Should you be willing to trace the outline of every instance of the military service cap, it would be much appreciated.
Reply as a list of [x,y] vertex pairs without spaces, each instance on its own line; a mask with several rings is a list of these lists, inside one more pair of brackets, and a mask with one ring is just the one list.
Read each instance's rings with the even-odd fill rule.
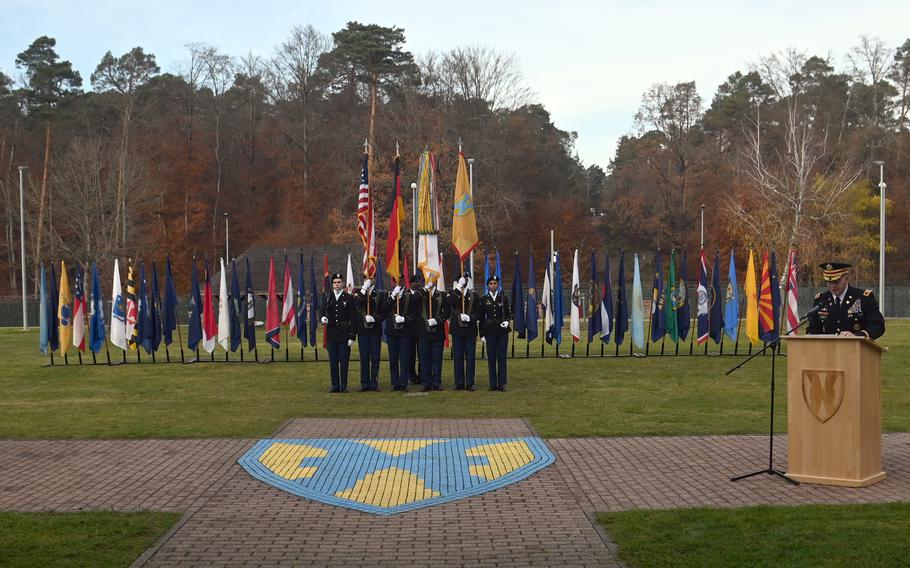
[[846,274],[851,265],[847,263],[829,262],[819,265],[822,270],[823,279],[827,282],[835,282]]

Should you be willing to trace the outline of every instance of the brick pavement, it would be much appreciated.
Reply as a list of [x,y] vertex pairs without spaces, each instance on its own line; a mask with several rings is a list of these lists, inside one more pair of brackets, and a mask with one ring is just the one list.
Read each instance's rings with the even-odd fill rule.
[[[666,508],[704,505],[726,507],[765,504],[838,503],[910,501],[910,432],[883,436],[884,465],[889,478],[873,487],[858,489],[803,485],[796,487],[764,474],[732,484],[728,477],[767,466],[767,437],[755,436],[651,437],[552,439],[546,441],[557,456],[556,464],[516,484],[474,497],[386,518],[301,499],[252,479],[235,462],[252,444],[254,440],[0,440],[0,510],[38,511],[42,510],[145,509],[186,512],[174,530],[136,562],[144,566],[233,565],[353,566],[362,565],[583,566],[617,566],[612,549],[591,520],[594,512],[641,508]],[[287,422],[275,435],[285,437],[339,437],[524,436],[534,434],[522,420],[384,420],[306,419]],[[786,470],[786,437],[777,438],[775,465]]]

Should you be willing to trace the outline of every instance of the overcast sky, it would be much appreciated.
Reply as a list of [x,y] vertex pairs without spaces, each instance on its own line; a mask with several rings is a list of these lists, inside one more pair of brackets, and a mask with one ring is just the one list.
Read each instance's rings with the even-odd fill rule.
[[630,131],[642,94],[652,83],[694,80],[708,105],[718,85],[735,70],[745,70],[762,55],[790,47],[833,58],[839,68],[845,66],[846,56],[862,35],[877,36],[892,48],[910,38],[910,3],[906,0],[835,1],[697,2],[649,1],[521,1],[447,2],[266,0],[246,1],[157,0],[138,4],[122,0],[0,0],[0,70],[16,77],[15,56],[41,35],[56,37],[59,56],[73,62],[89,89],[88,77],[108,49],[117,57],[137,45],[154,54],[163,70],[172,72],[189,42],[205,42],[235,56],[249,52],[268,57],[294,24],[311,24],[326,35],[340,29],[350,20],[404,28],[407,40],[406,48],[416,55],[431,50],[440,51],[477,42],[517,56],[529,87],[550,113],[559,129],[578,132],[577,150],[584,163],[608,165],[619,137]]

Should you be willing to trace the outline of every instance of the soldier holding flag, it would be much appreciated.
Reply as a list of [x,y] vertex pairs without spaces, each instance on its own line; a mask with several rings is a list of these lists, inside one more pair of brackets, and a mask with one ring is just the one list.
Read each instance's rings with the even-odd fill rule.
[[357,312],[356,323],[356,332],[359,349],[361,392],[370,391],[379,391],[378,375],[380,363],[380,351],[382,330],[381,321],[381,298],[375,289],[371,280],[366,278],[360,289],[354,291],[353,297]]
[[477,324],[479,304],[476,293],[471,289],[471,271],[465,271],[462,277],[458,279],[448,297],[448,301],[451,313],[450,330],[452,337],[455,384],[455,390],[475,391],[475,374],[476,344],[478,332]]
[[386,331],[388,347],[391,384],[394,391],[407,391],[410,374],[410,364],[413,348],[413,337],[414,311],[417,306],[414,295],[398,284],[388,295],[383,297],[383,302],[385,306],[383,313],[386,320]]

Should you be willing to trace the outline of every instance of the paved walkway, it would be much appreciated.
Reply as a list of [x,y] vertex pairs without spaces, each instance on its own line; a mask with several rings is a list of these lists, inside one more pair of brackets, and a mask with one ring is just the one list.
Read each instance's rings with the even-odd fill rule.
[[[856,489],[790,484],[764,474],[732,484],[728,477],[767,466],[767,437],[758,436],[660,437],[551,439],[546,441],[557,457],[557,463],[518,483],[478,496],[384,518],[299,498],[254,480],[235,462],[256,440],[0,440],[0,510],[32,511],[127,510],[145,509],[184,512],[184,517],[166,537],[137,561],[140,566],[255,565],[382,566],[386,565],[557,566],[618,566],[612,547],[592,521],[594,512],[642,508],[668,508],[704,505],[726,507],[765,504],[838,503],[910,501],[910,433],[885,434],[882,449],[888,479],[870,488]],[[305,419],[288,422],[275,437],[498,437],[535,435],[522,420],[383,420]],[[775,466],[786,469],[786,437],[776,439]]]

